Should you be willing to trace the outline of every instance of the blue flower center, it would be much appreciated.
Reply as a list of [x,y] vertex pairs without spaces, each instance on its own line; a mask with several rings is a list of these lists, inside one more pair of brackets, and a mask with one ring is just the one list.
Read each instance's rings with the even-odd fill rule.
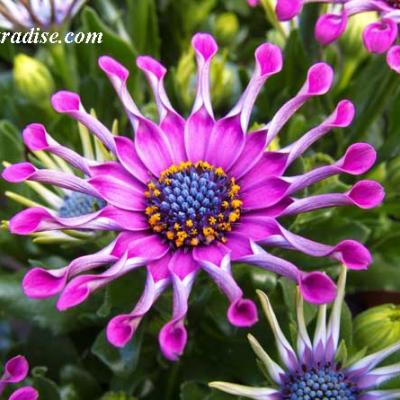
[[240,219],[240,210],[242,203],[238,196],[240,188],[236,183],[234,178],[229,178],[221,168],[216,168],[205,162],[201,161],[196,163],[188,162],[183,162],[178,165],[174,165],[163,172],[158,180],[149,182],[148,189],[145,194],[148,199],[146,213],[150,226],[154,232],[161,234],[174,247],[191,247],[201,245],[207,245],[216,240],[226,243],[226,233],[232,230],[232,225]]
[[96,211],[105,207],[106,203],[105,201],[95,197],[85,194],[77,192],[73,192],[65,197],[63,203],[59,210],[59,216],[65,218],[77,217],[91,213]]
[[358,400],[359,391],[352,381],[346,377],[343,371],[337,369],[335,366],[328,363],[322,366],[318,366],[289,376],[284,386],[281,397],[285,400]]

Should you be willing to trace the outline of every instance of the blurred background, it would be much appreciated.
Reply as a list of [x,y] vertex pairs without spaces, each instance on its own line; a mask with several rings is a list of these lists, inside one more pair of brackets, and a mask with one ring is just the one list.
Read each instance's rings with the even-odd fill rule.
[[[98,56],[106,54],[117,59],[130,70],[129,88],[133,97],[147,116],[156,117],[155,104],[141,73],[135,66],[135,57],[144,53],[156,57],[168,68],[167,89],[175,107],[185,116],[190,112],[196,83],[194,55],[190,45],[192,35],[199,31],[210,32],[216,37],[220,50],[212,67],[212,98],[217,117],[230,109],[247,83],[254,64],[254,50],[261,42],[268,41],[279,45],[284,50],[285,62],[283,71],[269,80],[258,99],[252,121],[255,125],[267,122],[278,108],[299,90],[311,65],[322,60],[331,64],[335,71],[335,87],[326,95],[308,102],[291,120],[273,145],[275,150],[289,143],[328,116],[340,99],[347,98],[356,103],[357,115],[352,127],[327,134],[290,171],[297,174],[341,157],[348,145],[356,141],[367,141],[378,150],[378,161],[366,178],[378,179],[385,187],[387,197],[383,206],[367,212],[349,207],[318,211],[286,220],[292,231],[313,239],[333,244],[345,238],[360,240],[371,249],[375,261],[367,272],[352,271],[349,275],[347,306],[343,316],[343,335],[351,351],[378,349],[400,339],[400,247],[400,77],[387,67],[383,57],[369,55],[361,44],[361,30],[375,15],[352,18],[350,27],[340,41],[324,49],[314,41],[313,28],[320,11],[318,6],[306,6],[299,21],[283,25],[275,19],[271,0],[263,0],[260,6],[251,9],[245,0],[90,0],[74,18],[58,29],[68,31],[103,32],[103,44],[16,45],[0,44],[0,161],[18,162],[29,158],[19,132],[30,122],[42,122],[57,140],[80,151],[80,137],[76,122],[53,112],[48,99],[55,90],[67,89],[79,92],[86,109],[93,109],[100,120],[110,127],[117,121],[119,134],[130,135],[131,130],[122,108],[107,79],[97,66]],[[142,324],[133,340],[123,349],[116,349],[106,342],[104,328],[112,316],[129,310],[139,297],[144,283],[144,275],[138,270],[96,293],[84,304],[71,311],[58,313],[54,300],[33,301],[24,297],[19,285],[26,269],[32,265],[53,268],[66,265],[72,258],[100,248],[110,237],[101,236],[74,245],[10,235],[4,222],[0,238],[0,355],[3,360],[16,353],[25,354],[33,367],[32,378],[43,400],[225,400],[233,397],[208,390],[208,380],[223,380],[259,385],[265,380],[246,342],[246,333],[230,326],[225,317],[227,302],[204,273],[195,284],[187,321],[190,335],[186,352],[178,363],[170,363],[160,355],[157,338],[158,331],[170,317],[171,295],[163,296]],[[291,332],[295,287],[267,272],[243,265],[234,266],[234,273],[247,297],[255,299],[255,289],[259,288],[269,293],[283,325]],[[23,207],[15,201],[15,194],[35,199],[35,193],[26,185],[10,185],[0,180],[0,219],[6,221]],[[306,270],[323,269],[336,279],[339,265],[332,261],[315,259],[281,250],[276,252]],[[334,177],[312,187],[311,194],[345,190],[354,182],[350,177]],[[251,331],[273,354],[272,335],[262,318]],[[352,318],[370,308],[389,303],[393,304],[373,309],[375,325],[370,325],[371,315]],[[308,307],[308,319],[314,318],[315,308]]]

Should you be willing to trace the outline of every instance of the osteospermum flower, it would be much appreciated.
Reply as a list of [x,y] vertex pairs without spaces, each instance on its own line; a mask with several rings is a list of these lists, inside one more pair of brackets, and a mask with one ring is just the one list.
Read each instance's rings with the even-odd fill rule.
[[86,0],[0,0],[0,27],[7,29],[14,30],[28,29],[37,27],[47,29],[55,26],[59,26],[74,16],[82,6]]
[[[400,2],[397,0],[343,0],[339,1],[333,0],[316,0],[319,2],[330,5],[331,11],[321,16],[318,20],[315,29],[315,35],[318,41],[322,44],[327,45],[339,38],[345,32],[349,17],[361,13],[375,11],[379,17],[378,21],[370,23],[364,30],[363,35],[363,41],[366,48],[369,52],[380,54],[387,53],[387,63],[395,71],[400,73],[400,46],[395,44],[398,34],[398,25],[400,21]],[[276,11],[278,18],[283,21],[290,20],[299,14],[303,5],[308,3],[315,2],[315,0],[277,0]]]
[[259,400],[387,400],[400,398],[400,389],[384,390],[378,390],[378,386],[398,376],[400,372],[400,363],[376,368],[380,363],[400,349],[400,342],[363,358],[347,362],[338,352],[339,344],[341,312],[344,298],[346,275],[346,269],[343,268],[339,281],[337,294],[328,323],[326,322],[327,309],[326,305],[320,306],[313,339],[308,335],[304,314],[302,298],[298,295],[297,310],[297,342],[295,347],[291,345],[281,329],[270,302],[266,294],[259,291],[259,297],[275,338],[278,351],[281,361],[281,365],[272,360],[253,336],[249,335],[250,344],[275,385],[274,387],[250,387],[222,382],[212,382],[210,386],[231,394]]
[[[6,191],[5,196],[26,207],[41,207],[62,218],[69,218],[87,215],[101,209],[106,205],[105,201],[95,196],[61,187],[53,187],[51,191],[39,181],[25,181],[26,185],[40,198],[43,204],[34,201],[27,197],[11,191]],[[75,161],[69,159],[71,151],[62,146],[47,134],[44,126],[40,124],[29,124],[23,132],[23,137],[26,144],[33,154],[32,160],[34,164],[46,168],[52,169],[60,174],[75,175],[75,171],[64,160],[70,160],[73,167]],[[78,243],[84,240],[93,239],[96,232],[96,226],[93,231],[88,230],[82,231],[74,230],[71,219],[67,230],[43,230],[31,233],[35,242],[44,244],[57,242],[64,243]],[[91,136],[86,128],[79,124],[80,139],[84,156],[92,160],[94,164],[113,159],[112,155],[96,137]],[[90,173],[88,167],[80,169],[87,177]],[[9,221],[4,221],[3,226],[9,229]],[[113,128],[113,133],[116,133],[116,128]],[[3,163],[8,167],[8,163]]]
[[[18,383],[23,381],[27,377],[29,370],[29,365],[24,356],[18,355],[7,361],[5,365],[3,374],[0,379],[0,395],[8,385]],[[9,400],[35,400],[39,398],[38,393],[33,387],[29,386],[25,386],[20,388],[13,392],[9,398]]]
[[[279,47],[266,43],[258,47],[255,54],[256,66],[247,88],[233,109],[223,118],[215,119],[210,99],[209,68],[218,46],[209,34],[197,34],[192,38],[198,66],[198,89],[191,115],[186,120],[174,110],[164,90],[165,68],[151,57],[145,56],[137,58],[137,65],[145,74],[153,90],[160,117],[158,124],[143,116],[127,91],[128,70],[110,57],[100,57],[99,64],[114,87],[132,124],[135,135],[134,141],[126,137],[114,137],[103,124],[86,112],[77,94],[63,91],[53,95],[52,104],[56,111],[69,115],[89,128],[116,157],[116,161],[96,164],[60,146],[48,146],[49,136],[44,130],[31,130],[23,137],[28,146],[42,146],[62,157],[90,177],[85,179],[50,170],[38,169],[29,163],[15,164],[5,169],[2,176],[10,182],[35,181],[45,182],[102,199],[108,204],[99,211],[82,216],[64,218],[40,207],[24,210],[10,221],[10,230],[16,234],[26,234],[51,229],[112,230],[120,232],[114,241],[98,253],[80,257],[62,269],[50,270],[35,268],[26,274],[23,284],[24,292],[32,298],[42,298],[61,293],[56,307],[64,310],[82,303],[91,293],[144,264],[147,269],[147,280],[142,298],[130,313],[117,316],[110,321],[107,331],[108,340],[116,346],[123,346],[130,340],[141,320],[164,290],[171,284],[174,294],[172,319],[161,330],[159,340],[164,355],[173,361],[183,352],[187,339],[184,321],[188,308],[188,298],[196,276],[201,268],[208,273],[229,299],[228,319],[233,325],[246,327],[257,322],[256,305],[245,298],[231,274],[231,261],[237,261],[255,264],[293,280],[299,287],[306,300],[318,304],[333,301],[336,290],[332,279],[320,272],[303,272],[293,264],[266,251],[260,245],[284,247],[318,257],[326,256],[344,263],[348,268],[365,269],[371,261],[370,253],[362,244],[347,239],[334,246],[320,244],[291,233],[277,222],[279,218],[326,207],[350,205],[366,208],[377,206],[383,200],[383,188],[377,183],[369,180],[357,182],[348,192],[318,195],[299,199],[293,194],[322,179],[341,173],[360,175],[371,167],[375,159],[375,152],[369,144],[361,143],[351,145],[339,161],[299,176],[283,177],[288,167],[317,140],[334,128],[348,126],[354,117],[354,107],[349,100],[342,100],[329,117],[290,146],[278,152],[265,151],[267,147],[294,113],[310,98],[324,94],[330,89],[333,77],[332,69],[325,63],[314,64],[310,69],[305,83],[296,96],[284,105],[267,125],[253,132],[247,133],[253,105],[265,81],[282,69],[282,56]],[[111,267],[97,274],[87,272],[107,265]]]

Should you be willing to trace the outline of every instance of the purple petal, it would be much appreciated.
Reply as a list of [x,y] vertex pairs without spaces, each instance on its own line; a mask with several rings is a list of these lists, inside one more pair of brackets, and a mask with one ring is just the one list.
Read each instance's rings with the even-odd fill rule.
[[231,272],[230,259],[229,255],[226,255],[222,261],[220,267],[214,264],[206,261],[201,262],[202,267],[212,278],[218,286],[226,295],[231,303],[227,315],[228,319],[233,326],[244,327],[249,327],[255,324],[258,320],[258,316],[256,306],[251,300],[243,299],[243,292],[237,284],[233,277]]
[[25,386],[16,390],[9,398],[9,400],[36,400],[39,398],[39,394],[34,388],[29,386]]
[[135,145],[138,156],[146,166],[155,176],[159,176],[161,172],[170,167],[173,163],[172,150],[164,132],[162,131],[152,122],[141,117],[138,121],[138,126],[135,135]]
[[115,140],[117,157],[126,170],[143,183],[147,184],[151,178],[151,174],[146,167],[142,162],[137,154],[134,143],[133,141],[125,137],[116,137]]
[[50,297],[62,291],[65,287],[69,279],[81,273],[97,268],[117,262],[117,257],[111,255],[111,252],[114,246],[114,242],[96,253],[79,257],[63,268],[50,270],[46,270],[42,268],[34,268],[28,271],[23,279],[22,286],[25,295],[31,298],[36,298],[41,299]]
[[193,108],[193,113],[198,111],[203,106],[210,117],[213,117],[213,113],[210,96],[209,79],[209,73],[211,62],[218,49],[218,47],[213,37],[206,33],[196,33],[192,39],[192,45],[195,51],[198,68],[198,79],[196,99]]
[[[241,127],[238,115],[233,117],[226,117],[216,122],[210,135],[205,160],[216,166],[221,167],[225,170],[229,169],[240,155],[245,145],[245,134]],[[224,148],[224,152],[220,150]]]
[[177,277],[183,280],[189,275],[195,273],[199,268],[199,264],[193,257],[192,252],[186,252],[182,250],[177,250],[173,255],[170,261],[169,266],[170,271],[174,273]]
[[227,241],[225,245],[230,251],[231,259],[235,261],[243,258],[244,257],[252,254],[252,250],[250,242],[249,237],[246,233],[244,234],[240,233],[235,230],[234,232],[230,232],[227,236]]
[[344,156],[335,164],[344,172],[354,175],[359,175],[363,174],[369,170],[374,164],[376,160],[376,152],[374,148],[370,145],[366,143],[355,143],[350,146],[347,150]]
[[246,89],[238,102],[226,117],[240,116],[240,125],[243,132],[247,131],[248,126],[253,107],[257,97],[265,82],[269,77],[281,71],[283,62],[281,50],[275,45],[268,43],[264,43],[257,48],[255,52],[255,58],[256,64],[254,72]]
[[166,74],[166,69],[156,60],[148,56],[142,56],[137,58],[136,62],[138,67],[143,70],[152,88],[154,94],[160,117],[160,128],[166,133],[173,152],[174,163],[178,164],[180,162],[186,160],[186,155],[184,139],[184,133],[185,121],[173,108],[169,100],[164,87],[164,78]]
[[202,107],[197,111],[195,112],[188,118],[185,129],[185,144],[188,157],[192,162],[203,161],[205,160],[208,145],[213,128],[215,123],[213,118],[208,113],[204,107]]
[[280,132],[282,128],[295,112],[307,101],[314,96],[320,96],[326,93],[331,87],[333,80],[333,70],[328,64],[322,63],[316,63],[308,71],[306,82],[304,84],[297,95],[282,106],[275,114],[268,126],[268,138],[267,143],[269,144],[276,136]]
[[145,315],[150,309],[156,300],[169,284],[168,280],[161,281],[156,284],[150,272],[148,274],[145,289],[135,308],[128,314],[119,315],[113,318],[108,324],[106,333],[108,341],[116,347],[124,347],[131,339],[135,333],[141,321]]
[[144,190],[141,189],[139,185],[132,185],[131,182],[126,182],[122,180],[118,179],[111,175],[102,175],[90,179],[89,182],[106,201],[115,206],[129,211],[140,211],[145,209],[146,205]]
[[207,246],[203,246],[194,248],[193,253],[193,258],[200,262],[204,260],[205,261],[209,261],[216,265],[220,265],[224,256],[229,252],[228,248],[220,243],[215,243],[217,244],[212,244]]
[[94,133],[99,140],[111,151],[115,153],[114,135],[99,121],[94,117],[87,113],[81,103],[81,100],[78,94],[66,91],[60,91],[53,95],[51,100],[54,109],[60,113],[66,114],[72,118],[77,120],[87,127],[90,131]]
[[274,205],[284,197],[290,184],[286,182],[282,179],[277,177],[267,177],[256,185],[254,185],[247,187],[241,191],[241,199],[243,202],[243,208],[247,210],[258,209],[265,208]]
[[26,146],[32,151],[47,151],[63,159],[74,167],[89,175],[89,161],[77,153],[61,145],[50,136],[43,125],[34,123],[36,124],[31,124],[26,127],[23,132],[23,139]]
[[152,234],[141,232],[121,232],[118,236],[111,254],[117,257],[122,257],[124,253],[127,253],[129,258],[140,258],[149,261],[159,259],[169,252],[169,245],[163,242],[158,234]]
[[244,175],[260,160],[264,153],[266,145],[267,131],[265,130],[262,130],[250,133],[245,139],[245,144],[242,152],[240,156],[233,165],[228,174],[238,179]]

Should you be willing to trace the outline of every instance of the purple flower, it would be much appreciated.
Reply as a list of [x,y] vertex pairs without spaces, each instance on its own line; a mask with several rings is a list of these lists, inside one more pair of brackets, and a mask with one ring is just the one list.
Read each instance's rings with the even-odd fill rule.
[[[3,374],[0,380],[0,394],[4,391],[5,387],[11,384],[18,383],[22,381],[27,377],[29,370],[29,365],[24,356],[18,355],[9,360],[5,365]],[[39,396],[37,392],[34,388],[29,386],[25,386],[18,389],[9,397],[9,400],[35,400],[39,398]]]
[[[233,109],[223,118],[215,119],[210,99],[209,78],[210,64],[218,46],[210,35],[199,33],[192,38],[198,66],[198,89],[192,113],[186,120],[173,109],[164,89],[165,67],[146,55],[137,59],[137,65],[145,74],[153,90],[160,117],[159,124],[144,117],[127,91],[128,70],[110,57],[100,57],[99,64],[114,87],[133,126],[136,140],[114,136],[101,122],[86,112],[77,94],[63,91],[53,95],[52,104],[56,111],[66,114],[82,123],[114,154],[114,160],[102,163],[86,160],[59,145],[56,154],[83,172],[85,178],[45,169],[38,169],[29,163],[14,164],[3,171],[3,177],[10,182],[32,181],[51,184],[103,200],[107,204],[97,212],[66,218],[42,207],[29,208],[14,216],[9,223],[11,232],[22,235],[51,230],[111,230],[120,232],[115,240],[97,253],[80,257],[62,269],[50,270],[35,268],[28,272],[23,281],[24,292],[31,298],[44,298],[61,293],[57,305],[61,311],[82,303],[91,293],[144,264],[147,269],[147,279],[143,296],[131,312],[114,317],[108,325],[107,337],[115,346],[124,346],[133,336],[141,320],[164,290],[171,284],[174,294],[172,319],[162,328],[159,338],[162,351],[167,358],[174,360],[183,352],[187,339],[184,321],[187,312],[189,294],[200,268],[207,272],[229,299],[228,319],[232,324],[242,327],[252,326],[257,320],[256,307],[252,301],[245,299],[231,272],[231,261],[251,263],[293,280],[299,287],[306,300],[320,305],[334,300],[336,289],[331,279],[321,272],[303,272],[292,263],[271,254],[260,245],[296,250],[315,257],[330,257],[352,269],[366,269],[371,261],[370,253],[363,245],[352,240],[345,240],[334,246],[317,243],[292,233],[278,222],[279,218],[327,207],[353,205],[366,209],[377,206],[384,197],[383,188],[375,181],[362,180],[345,193],[322,194],[304,198],[294,198],[295,193],[325,178],[341,173],[360,175],[372,166],[376,157],[374,149],[366,143],[353,144],[336,163],[318,168],[303,175],[287,177],[283,175],[289,166],[317,140],[334,128],[349,126],[355,113],[351,101],[343,100],[326,120],[289,146],[279,151],[266,151],[267,147],[294,113],[309,99],[326,93],[332,85],[333,71],[327,64],[317,63],[310,68],[306,81],[296,96],[283,105],[268,124],[248,134],[249,120],[255,100],[265,81],[282,69],[282,55],[278,47],[267,43],[258,47],[255,54],[256,66],[247,88]],[[41,129],[32,131],[24,139],[29,148],[43,146],[51,140]],[[97,274],[87,272],[107,265],[111,267]],[[48,151],[55,153],[55,146],[46,146]]]
[[[363,41],[366,48],[369,52],[380,54],[389,52],[387,56],[388,65],[394,70],[399,72],[398,64],[400,63],[400,57],[399,52],[394,44],[398,36],[398,24],[400,20],[400,3],[396,0],[342,0],[338,1],[334,0],[316,0],[323,3],[330,3],[334,12],[330,12],[321,16],[317,22],[315,29],[315,35],[317,39],[321,44],[326,45],[331,43],[340,37],[346,29],[349,17],[361,13],[374,11],[378,13],[379,17],[378,21],[371,23],[364,29],[363,36]],[[315,2],[315,0],[278,0],[276,8],[276,14],[281,21],[286,21],[292,19],[300,13],[303,4]],[[340,7],[340,12],[335,11]]]
[[258,400],[287,400],[320,399],[365,400],[385,400],[398,399],[400,395],[400,389],[384,390],[377,390],[378,386],[398,376],[400,372],[400,363],[376,368],[379,364],[391,355],[400,350],[400,342],[375,353],[361,358],[361,356],[347,359],[347,355],[340,354],[339,349],[345,348],[345,342],[339,343],[341,314],[344,298],[346,275],[346,269],[343,267],[338,286],[338,293],[332,308],[331,314],[328,322],[326,305],[320,306],[317,318],[314,337],[310,337],[308,333],[304,313],[302,296],[297,297],[297,341],[296,346],[292,346],[282,331],[267,295],[259,290],[259,297],[275,338],[278,352],[282,364],[275,363],[252,335],[248,336],[251,346],[274,384],[274,387],[250,387],[223,382],[211,382],[210,386],[228,393],[235,395]]
[[86,0],[30,0],[26,1],[18,0],[0,0],[0,27],[7,29],[14,30],[29,29],[37,27],[46,29],[52,26],[59,26],[78,12]]

